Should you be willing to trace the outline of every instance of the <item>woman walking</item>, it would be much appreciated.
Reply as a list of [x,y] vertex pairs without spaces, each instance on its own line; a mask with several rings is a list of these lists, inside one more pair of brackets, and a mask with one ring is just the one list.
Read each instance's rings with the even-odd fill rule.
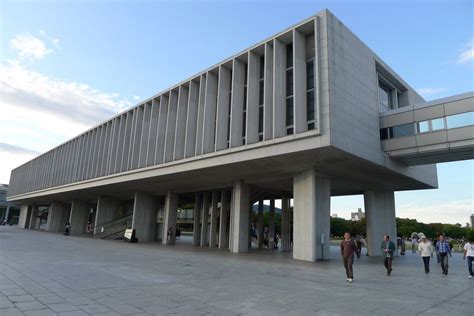
[[426,239],[426,236],[422,236],[420,242],[418,246],[418,250],[422,258],[424,265],[425,272],[426,274],[430,272],[430,268],[429,263],[430,265],[430,260],[433,256],[433,251],[432,246],[430,241]]

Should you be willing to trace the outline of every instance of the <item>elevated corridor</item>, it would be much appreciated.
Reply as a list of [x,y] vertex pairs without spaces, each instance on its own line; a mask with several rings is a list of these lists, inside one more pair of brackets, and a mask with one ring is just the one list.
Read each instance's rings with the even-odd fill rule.
[[380,114],[380,135],[382,148],[392,158],[402,162],[407,165],[419,165],[473,159],[474,155],[474,91],[454,96],[392,110]]

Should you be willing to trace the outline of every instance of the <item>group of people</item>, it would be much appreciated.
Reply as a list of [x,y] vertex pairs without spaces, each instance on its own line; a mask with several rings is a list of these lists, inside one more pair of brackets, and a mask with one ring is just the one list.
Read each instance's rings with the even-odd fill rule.
[[[449,267],[448,262],[448,256],[452,257],[450,245],[443,235],[440,235],[436,244],[433,248],[430,241],[424,236],[421,237],[421,241],[417,245],[417,249],[423,261],[425,273],[430,273],[430,259],[436,254],[438,258],[438,262],[441,266],[443,275],[447,276]],[[344,233],[344,239],[340,245],[343,262],[346,272],[346,281],[352,283],[354,278],[353,275],[353,270],[354,254],[359,258],[361,249],[356,241],[352,239],[349,233]],[[394,254],[396,247],[394,243],[390,240],[390,236],[385,235],[380,248],[383,255],[383,261],[386,271],[386,275],[390,277],[392,270],[392,265]],[[463,259],[468,261],[467,262],[469,274],[469,278],[473,278],[474,276],[472,265],[474,261],[474,240],[471,240],[464,245]]]

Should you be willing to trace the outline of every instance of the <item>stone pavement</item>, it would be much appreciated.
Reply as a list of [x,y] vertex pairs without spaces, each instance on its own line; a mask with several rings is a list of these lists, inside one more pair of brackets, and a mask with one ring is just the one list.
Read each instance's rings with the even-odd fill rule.
[[474,315],[474,279],[468,279],[466,265],[460,254],[452,255],[449,276],[444,277],[434,258],[430,275],[425,275],[420,258],[410,253],[395,259],[392,277],[385,276],[381,259],[363,256],[354,263],[355,282],[351,284],[345,282],[344,270],[336,248],[332,248],[332,260],[314,263],[295,261],[290,255],[265,251],[242,254],[234,254],[214,249],[203,249],[185,245],[167,247],[156,243],[134,244],[111,240],[99,240],[0,226],[0,315],[171,315],[405,315]]

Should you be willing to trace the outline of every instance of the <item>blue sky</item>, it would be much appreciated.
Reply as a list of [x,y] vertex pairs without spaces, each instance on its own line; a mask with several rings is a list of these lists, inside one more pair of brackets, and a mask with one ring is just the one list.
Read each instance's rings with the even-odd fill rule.
[[[150,96],[325,8],[329,9],[403,78],[428,100],[473,90],[474,30],[472,1],[360,1],[356,4],[351,1],[76,1],[16,1],[2,0],[0,4],[0,78],[2,86],[1,111],[0,124],[0,182],[7,182],[11,168],[67,139]],[[427,222],[445,221],[465,223],[473,209],[473,161],[444,164],[438,165],[440,189],[436,190],[397,193],[397,215],[405,217],[414,217]],[[332,211],[342,216],[363,206],[362,197],[333,198]],[[444,211],[455,210],[445,216]]]

